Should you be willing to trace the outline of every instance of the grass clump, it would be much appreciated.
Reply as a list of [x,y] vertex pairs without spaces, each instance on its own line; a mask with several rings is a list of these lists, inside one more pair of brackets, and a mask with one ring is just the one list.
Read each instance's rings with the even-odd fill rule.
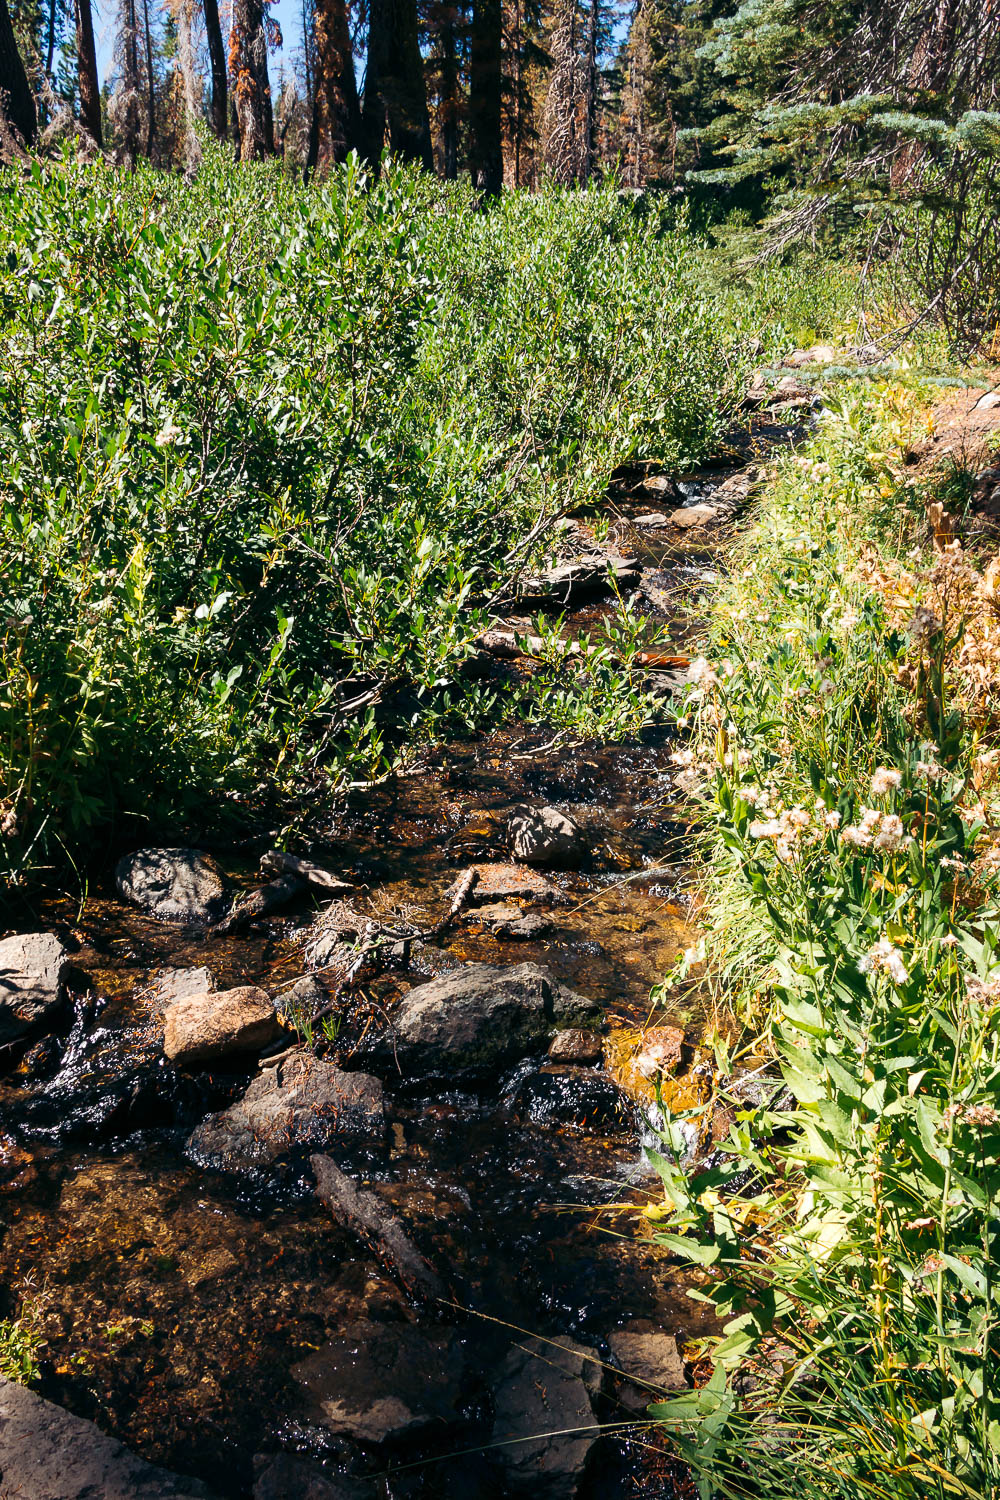
[[688,707],[695,729],[685,774],[699,785],[712,858],[707,903],[721,940],[720,962],[765,1030],[776,1061],[775,1083],[756,1108],[734,1089],[735,1122],[723,1154],[690,1175],[680,1170],[683,1119],[668,1117],[660,1166],[667,1196],[656,1217],[660,1242],[706,1272],[701,1292],[727,1320],[724,1336],[706,1346],[713,1374],[700,1389],[653,1409],[696,1470],[702,1496],[987,1497],[1000,1493],[1000,1392],[997,1385],[997,1192],[1000,1187],[1000,961],[996,933],[996,722],[989,695],[997,680],[992,573],[965,554],[931,482],[907,478],[902,451],[927,414],[917,394],[898,388],[841,393],[805,451],[782,462],[762,504],[750,551],[715,611],[711,661],[696,662]]

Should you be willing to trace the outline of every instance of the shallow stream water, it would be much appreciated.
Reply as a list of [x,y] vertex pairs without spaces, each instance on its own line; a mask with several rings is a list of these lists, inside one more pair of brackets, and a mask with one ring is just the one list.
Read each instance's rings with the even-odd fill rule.
[[[401,1327],[417,1315],[391,1272],[315,1200],[305,1167],[264,1183],[201,1170],[184,1156],[192,1126],[242,1093],[252,1070],[182,1073],[164,1065],[152,981],[161,970],[207,966],[217,989],[250,982],[277,992],[304,973],[302,938],[320,904],[310,898],[229,937],[157,923],[118,899],[110,873],[92,885],[83,904],[55,897],[33,914],[35,930],[54,930],[72,950],[75,1020],[57,1049],[42,1043],[0,1079],[0,1286],[8,1289],[0,1317],[34,1305],[43,1337],[41,1393],[98,1423],[147,1458],[203,1480],[220,1496],[241,1500],[253,1492],[255,1455],[284,1452],[305,1456],[327,1474],[377,1474],[385,1496],[495,1496],[509,1492],[487,1446],[490,1372],[517,1333],[573,1338],[607,1356],[607,1335],[617,1328],[675,1333],[680,1347],[709,1326],[683,1272],[643,1234],[633,1212],[656,1187],[642,1156],[637,1100],[647,1086],[629,1067],[643,1026],[680,1024],[689,1037],[675,1087],[686,1100],[697,1099],[698,1009],[650,1007],[649,991],[696,934],[688,891],[686,811],[673,784],[665,730],[630,744],[546,748],[550,735],[521,728],[437,751],[422,774],[357,795],[337,815],[312,855],[356,884],[361,909],[430,924],[447,909],[446,890],[470,863],[505,859],[504,824],[513,803],[557,803],[585,827],[591,851],[581,870],[551,876],[559,891],[549,932],[532,941],[500,941],[463,919],[428,952],[415,951],[410,967],[363,984],[334,1051],[349,1068],[357,1041],[404,989],[454,964],[535,962],[606,1008],[605,1066],[583,1070],[530,1059],[485,1094],[443,1088],[391,1097],[388,1143],[353,1156],[349,1166],[397,1216],[446,1282],[453,1304],[434,1315],[461,1328],[470,1357],[458,1428],[376,1452],[334,1436],[309,1419],[290,1366],[360,1319]],[[698,623],[733,527],[717,527],[677,542],[675,531],[632,532],[627,517],[660,506],[624,481],[613,498],[624,542],[644,563],[645,603],[679,654]],[[603,1399],[608,1435],[588,1456],[580,1497],[686,1496],[683,1480],[620,1407],[612,1380]],[[609,606],[598,602],[572,612],[566,630],[592,628]],[[708,495],[723,473],[693,475],[692,502]],[[234,878],[250,883],[244,859],[216,852]]]

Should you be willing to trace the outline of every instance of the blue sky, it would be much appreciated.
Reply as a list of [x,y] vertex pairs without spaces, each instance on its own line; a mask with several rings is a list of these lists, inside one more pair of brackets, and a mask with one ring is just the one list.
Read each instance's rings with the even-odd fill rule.
[[[277,79],[280,64],[290,67],[291,53],[299,48],[301,40],[301,6],[298,0],[278,0],[271,8],[271,13],[280,24],[284,44],[281,52],[268,58],[272,81]],[[103,84],[111,70],[114,44],[115,23],[117,7],[114,0],[94,0],[94,21],[99,73]],[[227,0],[219,0],[221,13],[227,8]]]

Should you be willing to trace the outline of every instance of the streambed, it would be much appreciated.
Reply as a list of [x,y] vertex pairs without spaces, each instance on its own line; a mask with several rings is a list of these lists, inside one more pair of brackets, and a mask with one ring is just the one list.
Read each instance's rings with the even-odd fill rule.
[[[154,982],[163,971],[207,967],[217,990],[252,983],[280,993],[304,972],[303,938],[317,912],[311,897],[232,935],[156,922],[119,899],[109,871],[81,906],[53,899],[20,925],[57,933],[72,951],[75,1020],[59,1045],[38,1043],[0,1081],[1,1286],[7,1288],[6,1316],[32,1304],[44,1342],[40,1391],[156,1462],[205,1482],[217,1496],[487,1497],[508,1494],[595,1497],[686,1495],[684,1484],[635,1423],[635,1392],[597,1364],[583,1378],[606,1436],[580,1443],[575,1470],[540,1468],[537,1482],[495,1447],[497,1412],[518,1398],[516,1351],[527,1335],[579,1344],[613,1365],[615,1331],[669,1337],[677,1351],[708,1326],[703,1308],[685,1295],[689,1279],[642,1235],[626,1206],[643,1202],[650,1187],[636,1099],[647,1086],[630,1064],[645,1026],[681,1026],[688,1036],[674,1088],[697,1099],[698,1009],[650,1007],[649,992],[697,932],[687,888],[685,811],[671,772],[669,735],[657,730],[634,744],[548,749],[548,734],[520,729],[436,751],[423,773],[358,795],[336,815],[312,855],[354,883],[359,910],[429,924],[448,908],[447,892],[468,865],[506,860],[504,825],[513,804],[557,803],[584,826],[589,852],[578,871],[546,874],[558,891],[544,931],[524,941],[495,936],[465,916],[409,964],[360,985],[356,1006],[327,1050],[347,1068],[364,1065],[359,1045],[409,987],[463,964],[536,965],[606,1009],[604,1064],[583,1066],[530,1057],[485,1088],[442,1082],[421,1090],[387,1088],[387,1138],[331,1154],[394,1215],[447,1286],[446,1305],[416,1307],[382,1257],[316,1201],[307,1161],[292,1161],[274,1174],[221,1174],[194,1164],[183,1149],[194,1125],[242,1095],[256,1067],[185,1072],[165,1065]],[[340,1338],[400,1352],[401,1363],[420,1364],[407,1339],[421,1329],[447,1389],[434,1419],[383,1443],[319,1420],[307,1386],[291,1372]],[[633,529],[629,519],[656,508],[631,477],[612,496],[620,533],[643,564],[643,603],[682,653],[714,581],[730,527]],[[732,471],[692,475],[686,503],[704,503]],[[566,617],[568,634],[594,626],[608,605],[587,603]],[[231,877],[250,882],[246,850],[215,851]]]

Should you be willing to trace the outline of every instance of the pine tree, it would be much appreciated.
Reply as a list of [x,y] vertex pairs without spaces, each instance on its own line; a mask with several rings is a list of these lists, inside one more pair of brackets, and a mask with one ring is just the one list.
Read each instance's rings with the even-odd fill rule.
[[203,6],[209,55],[212,87],[209,120],[213,132],[218,139],[225,140],[227,135],[228,119],[228,86],[226,60],[218,4],[218,0],[203,0]]
[[502,0],[474,0],[471,40],[469,112],[470,133],[469,164],[473,185],[489,196],[499,193],[503,184],[502,99],[503,94],[502,17]]
[[[355,75],[348,12],[345,0],[313,0],[314,63],[315,159],[309,162],[323,173],[335,162],[344,160],[361,143],[361,115]],[[310,144],[310,159],[314,151]]]
[[244,161],[259,160],[273,153],[273,131],[267,61],[267,41],[263,0],[234,0],[229,49],[229,65],[239,133],[240,159]]
[[91,0],[74,0],[80,123],[99,149],[103,143],[102,113]]
[[432,169],[433,162],[423,63],[419,47],[416,0],[370,0],[367,63],[361,118],[365,156],[376,167],[384,149]]

